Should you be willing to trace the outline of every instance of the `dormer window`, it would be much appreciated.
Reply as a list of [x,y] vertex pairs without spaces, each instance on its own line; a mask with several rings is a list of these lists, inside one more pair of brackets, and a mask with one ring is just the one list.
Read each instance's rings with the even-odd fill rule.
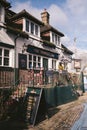
[[51,42],[57,45],[60,45],[60,37],[56,34],[52,32],[52,41]]
[[36,36],[39,36],[40,34],[39,29],[40,31],[39,27],[40,26],[35,23],[27,19],[26,20],[26,24],[25,28],[26,26],[26,31]]

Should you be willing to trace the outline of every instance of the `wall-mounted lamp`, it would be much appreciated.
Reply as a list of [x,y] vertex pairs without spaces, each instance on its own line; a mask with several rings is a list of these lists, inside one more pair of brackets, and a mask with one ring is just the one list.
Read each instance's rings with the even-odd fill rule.
[[25,42],[24,45],[22,47],[22,52],[23,54],[26,50],[27,52],[27,47],[28,47]]

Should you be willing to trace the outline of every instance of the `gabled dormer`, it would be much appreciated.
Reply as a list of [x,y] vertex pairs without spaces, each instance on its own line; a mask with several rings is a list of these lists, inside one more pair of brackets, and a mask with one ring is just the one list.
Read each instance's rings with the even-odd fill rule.
[[49,47],[50,45],[53,46],[61,46],[60,43],[60,38],[64,36],[65,35],[53,27],[49,24],[49,19],[50,15],[49,14],[46,10],[45,8],[44,12],[41,13],[42,22],[44,23],[44,26],[41,27],[41,36],[44,41],[45,41],[44,44],[47,45],[47,43]]
[[29,36],[35,38],[40,39],[40,26],[44,24],[43,23],[34,17],[25,10],[22,10],[22,11],[16,14],[12,17],[9,19],[12,21],[20,25],[21,25],[22,29],[22,31],[26,32]]
[[10,3],[5,0],[0,0],[0,26],[3,26],[5,22],[5,11],[10,7]]

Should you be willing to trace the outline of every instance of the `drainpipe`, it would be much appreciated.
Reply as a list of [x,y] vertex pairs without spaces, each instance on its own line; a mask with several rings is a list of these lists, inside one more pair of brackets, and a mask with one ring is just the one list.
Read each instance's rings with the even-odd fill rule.
[[20,36],[20,34],[19,34],[15,37],[14,42],[14,88],[16,85],[16,44],[17,40]]

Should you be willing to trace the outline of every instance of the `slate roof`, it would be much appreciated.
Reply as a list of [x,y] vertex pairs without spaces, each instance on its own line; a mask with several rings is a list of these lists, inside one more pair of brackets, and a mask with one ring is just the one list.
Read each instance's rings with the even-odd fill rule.
[[50,25],[48,24],[49,25],[45,25],[41,27],[41,32],[42,34],[48,31],[52,31],[59,35],[59,36],[63,37],[65,35]]
[[25,10],[23,10],[20,12],[16,14],[12,17],[10,18],[13,22],[14,21],[18,19],[23,17],[28,18],[31,20],[36,22],[37,24],[42,25],[43,25],[42,21],[39,20],[33,16],[24,9]]
[[65,52],[71,55],[74,53],[62,44],[61,45]]

